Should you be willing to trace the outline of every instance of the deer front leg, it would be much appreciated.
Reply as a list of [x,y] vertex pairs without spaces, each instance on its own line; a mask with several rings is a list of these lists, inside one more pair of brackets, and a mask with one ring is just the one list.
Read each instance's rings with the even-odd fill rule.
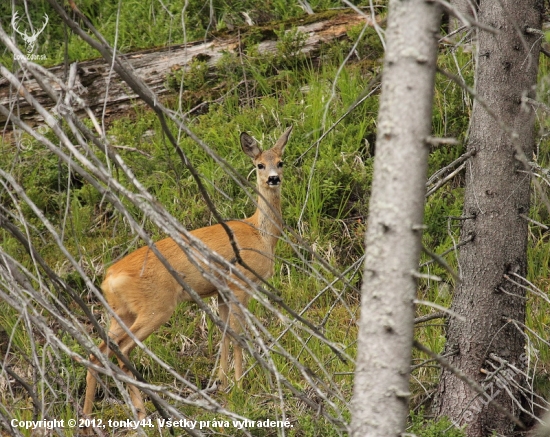
[[[220,368],[218,374],[222,387],[227,387],[227,376],[229,365],[229,343],[233,342],[234,370],[234,377],[238,387],[242,385],[241,379],[243,372],[243,352],[242,348],[237,342],[232,340],[229,334],[223,332],[223,337],[220,356]],[[221,296],[218,296],[218,307],[221,320],[224,322],[225,326],[229,326],[235,333],[239,334],[243,331],[245,322],[243,313],[237,302],[225,302]],[[237,291],[233,290],[235,298],[245,307],[248,301],[248,295],[240,289]]]
[[[220,380],[221,388],[227,387],[227,377],[229,361],[229,346],[230,340],[229,336],[225,331],[225,327],[222,330],[222,336],[220,356],[220,362],[218,372],[218,379]],[[218,309],[220,318],[224,324],[224,326],[228,326],[229,320],[229,309],[228,305],[224,302],[222,297],[218,294]]]

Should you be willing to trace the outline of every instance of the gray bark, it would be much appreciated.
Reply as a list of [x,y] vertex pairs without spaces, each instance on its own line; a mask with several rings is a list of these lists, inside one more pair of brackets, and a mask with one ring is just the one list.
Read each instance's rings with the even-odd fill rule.
[[[465,198],[463,215],[471,218],[463,222],[462,239],[473,236],[473,241],[461,247],[459,257],[462,279],[455,293],[452,310],[466,319],[462,321],[452,317],[448,328],[446,353],[456,352],[448,361],[483,386],[488,371],[494,371],[490,364],[491,358],[497,356],[521,368],[525,344],[523,334],[509,320],[524,322],[525,306],[522,289],[505,280],[504,275],[511,271],[524,276],[526,272],[527,223],[520,215],[529,213],[530,197],[530,178],[526,171],[525,160],[532,156],[534,141],[534,111],[521,99],[525,96],[534,98],[540,45],[540,35],[525,32],[526,28],[541,29],[542,2],[535,0],[518,1],[514,0],[482,0],[478,16],[479,21],[498,30],[497,34],[479,31],[476,77],[476,91],[478,98],[474,104],[468,149],[477,151],[467,166]],[[521,401],[518,391],[505,378],[511,378],[517,383],[522,384],[521,374],[499,375],[490,382],[485,382],[486,396],[479,397],[449,371],[444,369],[440,382],[436,410],[438,414],[447,416],[458,425],[467,425],[467,436],[488,436],[494,431],[499,435],[512,435],[515,426],[504,414],[488,403],[494,399],[517,417],[519,412],[510,395]]]
[[450,3],[454,9],[454,13],[451,14],[449,21],[449,33],[455,32],[466,24],[459,18],[459,14],[466,19],[472,20],[474,16],[474,12],[476,11],[476,0],[451,0]]
[[387,34],[387,48],[381,92],[374,174],[366,239],[366,257],[362,290],[361,315],[352,409],[351,436],[397,436],[404,431],[408,414],[409,374],[413,335],[414,301],[416,290],[415,272],[418,268],[421,243],[428,150],[426,140],[431,131],[431,118],[438,35],[441,13],[438,4],[421,0],[391,0],[389,6]]

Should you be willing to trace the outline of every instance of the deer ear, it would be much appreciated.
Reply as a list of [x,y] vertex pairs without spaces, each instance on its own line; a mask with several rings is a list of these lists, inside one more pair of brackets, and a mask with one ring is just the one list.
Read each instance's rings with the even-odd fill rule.
[[277,141],[273,147],[273,149],[278,149],[279,155],[282,155],[284,151],[287,142],[289,138],[291,132],[293,128],[292,124],[290,127],[286,129],[286,130]]
[[253,159],[256,159],[262,152],[258,145],[257,141],[245,132],[242,132],[240,136],[241,147],[245,154],[246,154]]

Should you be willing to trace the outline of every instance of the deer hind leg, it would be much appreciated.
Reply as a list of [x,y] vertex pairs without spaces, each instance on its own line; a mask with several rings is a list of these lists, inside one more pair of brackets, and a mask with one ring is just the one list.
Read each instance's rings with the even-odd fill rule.
[[[243,371],[243,354],[242,347],[236,342],[231,340],[230,334],[223,332],[223,336],[220,357],[220,368],[218,374],[222,387],[227,386],[227,376],[229,365],[229,343],[233,343],[234,366],[235,380],[238,386],[241,387],[241,379]],[[221,296],[218,296],[218,306],[220,317],[226,326],[229,326],[235,333],[240,334],[243,330],[245,321],[241,308],[235,303],[229,302],[225,302]],[[248,301],[248,295],[240,289],[236,290],[232,287],[230,287],[233,291],[235,296],[243,306],[246,306]]]
[[[131,326],[130,330],[135,338],[141,342],[143,341],[163,324],[168,321],[172,314],[173,310],[169,311],[168,308],[164,308],[163,311],[149,311],[145,314],[139,314]],[[130,397],[138,416],[138,420],[143,420],[146,416],[146,411],[140,391],[135,385],[129,384],[128,387]],[[127,358],[136,345],[135,341],[131,336],[124,332],[119,339],[118,343],[121,353]],[[119,358],[119,366],[129,377],[133,377],[132,373]]]
[[[97,385],[97,372],[91,368],[88,368],[86,380],[86,388],[85,401],[83,409],[84,414],[90,416],[93,410],[93,406]],[[111,340],[117,343],[120,338],[125,332],[118,322],[113,318],[111,321],[110,328],[108,334]],[[102,342],[99,349],[102,354],[108,354],[109,359],[113,355],[113,351],[109,349],[106,342]],[[123,321],[127,326],[131,326],[134,322],[135,318],[130,315],[126,315],[125,317],[121,317]],[[92,353],[89,358],[94,365],[99,365],[100,363],[98,359]]]

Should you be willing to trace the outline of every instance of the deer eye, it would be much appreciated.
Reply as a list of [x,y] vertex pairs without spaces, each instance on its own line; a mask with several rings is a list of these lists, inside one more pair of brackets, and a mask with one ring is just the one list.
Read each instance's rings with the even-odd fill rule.
[[261,163],[257,165],[257,167],[260,171],[261,170],[265,169],[265,165]]
[[282,168],[284,164],[282,161],[279,161],[278,165],[277,163],[278,168]]

